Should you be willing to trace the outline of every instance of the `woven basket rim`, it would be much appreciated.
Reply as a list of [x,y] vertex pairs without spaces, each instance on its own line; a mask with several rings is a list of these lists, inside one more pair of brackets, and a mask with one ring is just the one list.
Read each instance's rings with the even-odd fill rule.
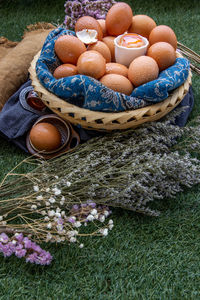
[[[190,69],[187,80],[178,88],[174,90],[170,96],[161,102],[147,106],[138,109],[125,111],[121,112],[105,112],[93,111],[83,108],[81,108],[73,104],[71,104],[53,94],[43,87],[36,75],[36,63],[40,55],[41,50],[35,56],[32,61],[29,69],[30,77],[32,81],[32,85],[45,105],[51,109],[55,113],[64,119],[75,125],[79,125],[84,128],[94,130],[100,130],[105,131],[118,130],[131,128],[135,128],[143,123],[148,122],[155,121],[161,118],[175,108],[182,100],[187,93],[191,84],[191,80],[192,74]],[[178,58],[183,56],[180,53],[176,52]]]

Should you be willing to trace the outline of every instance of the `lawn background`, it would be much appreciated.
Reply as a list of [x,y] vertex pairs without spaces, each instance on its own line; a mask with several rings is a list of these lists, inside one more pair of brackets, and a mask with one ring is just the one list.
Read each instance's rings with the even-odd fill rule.
[[[200,299],[200,264],[199,260],[200,254],[200,187],[195,187],[190,190],[179,194],[176,198],[157,202],[156,206],[162,213],[159,218],[152,218],[125,211],[118,209],[113,211],[114,229],[107,238],[90,238],[84,240],[85,248],[80,249],[73,245],[45,245],[46,249],[50,250],[54,257],[53,263],[47,267],[33,266],[13,257],[5,259],[0,255],[0,299],[98,299],[154,299]],[[136,1],[125,1],[132,6],[134,14],[146,14],[150,16],[159,24],[166,24],[173,28],[177,36],[178,40],[199,53],[200,49],[199,29],[200,25],[200,1],[172,0],[134,0]],[[26,26],[40,21],[51,22],[55,24],[62,23],[64,19],[64,0],[55,1],[23,0],[0,0],[0,35],[12,40],[20,40]],[[22,151],[0,138],[0,174],[1,178],[12,168],[26,156]],[[192,79],[195,99],[195,105],[190,120],[200,113],[200,77],[194,74]],[[27,169],[23,166],[22,171]]]

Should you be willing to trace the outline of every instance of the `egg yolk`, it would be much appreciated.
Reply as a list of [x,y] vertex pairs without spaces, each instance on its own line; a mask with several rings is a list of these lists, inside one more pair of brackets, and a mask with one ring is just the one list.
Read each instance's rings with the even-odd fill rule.
[[119,45],[127,48],[136,48],[140,47],[144,45],[144,43],[141,37],[137,34],[135,34],[129,33],[124,35],[120,38]]

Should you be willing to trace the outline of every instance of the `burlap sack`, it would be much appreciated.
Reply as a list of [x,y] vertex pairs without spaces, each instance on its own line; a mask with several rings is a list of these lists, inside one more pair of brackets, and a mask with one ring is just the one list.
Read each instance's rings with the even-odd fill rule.
[[28,26],[24,34],[22,41],[18,42],[19,43],[9,41],[5,38],[0,38],[1,43],[0,48],[0,105],[0,110],[11,95],[15,93],[23,83],[27,80],[28,76],[28,69],[33,58],[37,52],[41,49],[46,38],[50,31],[56,27],[49,23],[36,23],[38,24]]

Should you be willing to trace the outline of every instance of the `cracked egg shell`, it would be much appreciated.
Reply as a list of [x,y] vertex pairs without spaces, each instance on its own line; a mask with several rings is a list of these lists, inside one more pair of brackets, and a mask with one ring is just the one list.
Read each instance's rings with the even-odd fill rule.
[[100,25],[95,18],[88,16],[83,16],[78,19],[75,25],[75,32],[78,32],[83,30],[84,29],[91,29],[96,30],[98,34],[97,35],[97,39],[102,41],[103,35],[102,29]]

